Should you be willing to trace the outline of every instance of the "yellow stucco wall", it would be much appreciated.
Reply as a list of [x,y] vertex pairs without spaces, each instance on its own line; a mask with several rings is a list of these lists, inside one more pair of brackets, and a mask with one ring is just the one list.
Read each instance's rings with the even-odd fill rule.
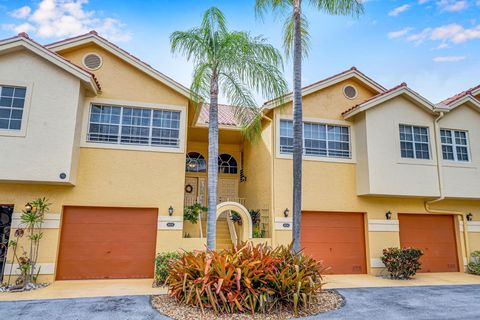
[[[367,213],[366,220],[385,220],[385,213],[390,210],[393,214],[393,219],[397,219],[397,213],[427,213],[424,206],[425,199],[421,198],[381,197],[357,197],[356,182],[356,163],[341,163],[325,159],[321,161],[303,159],[302,210],[309,211],[358,212]],[[304,97],[303,101],[304,119],[324,119],[338,121],[343,121],[341,113],[356,104],[370,97],[375,94],[357,81],[347,80]],[[275,147],[272,152],[274,158],[273,181],[273,204],[275,218],[283,218],[283,212],[285,208],[292,210],[292,160],[284,157],[277,157]],[[367,264],[374,260],[378,260],[384,248],[400,245],[399,232],[367,232]],[[448,200],[437,204],[435,208],[467,212],[471,212],[480,217],[480,201],[468,200]],[[278,118],[292,115],[292,109],[290,105],[275,110],[275,118],[273,122],[272,134],[277,134]],[[291,240],[291,231],[285,230],[275,230],[274,244],[289,244]],[[342,88],[348,84],[352,84],[358,89],[358,98],[352,101],[343,96]],[[471,232],[469,239],[470,251],[480,249],[480,236],[476,233]],[[457,223],[457,240],[460,244],[461,250],[459,260],[466,256],[463,234]],[[378,273],[377,269],[372,266],[371,273]],[[368,231],[368,222],[365,227]],[[275,145],[277,140],[273,139]]]

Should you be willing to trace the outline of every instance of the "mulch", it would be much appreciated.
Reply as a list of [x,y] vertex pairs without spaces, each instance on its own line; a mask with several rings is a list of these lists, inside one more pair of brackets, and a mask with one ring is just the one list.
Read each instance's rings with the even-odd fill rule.
[[[292,310],[275,310],[267,314],[256,313],[255,315],[241,313],[217,315],[211,310],[205,310],[205,314],[202,313],[200,308],[179,303],[176,299],[175,299],[165,294],[163,295],[152,296],[151,301],[152,306],[164,315],[176,320],[199,320],[222,319],[245,320],[249,319],[266,320],[274,320],[289,319],[296,318]],[[303,311],[299,316],[309,316],[330,311],[341,308],[345,303],[344,299],[340,294],[333,290],[324,290],[319,293],[319,303],[311,309],[307,311]]]

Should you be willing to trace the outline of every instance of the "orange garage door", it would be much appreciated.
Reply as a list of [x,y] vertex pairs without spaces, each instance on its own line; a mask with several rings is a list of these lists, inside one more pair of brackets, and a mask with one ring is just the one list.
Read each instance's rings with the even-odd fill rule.
[[60,280],[75,279],[110,279],[133,278],[152,278],[153,276],[157,229],[157,209],[122,208],[84,207],[64,207],[58,263],[56,278]]
[[457,252],[456,238],[454,228],[454,217],[450,215],[399,214],[400,234],[400,242],[402,247],[412,247],[421,249],[424,253],[420,260],[422,264],[422,269],[418,272],[454,272],[459,271]]
[[304,252],[319,260],[323,260],[325,266],[332,267],[327,273],[338,274],[359,274],[367,272],[366,265],[365,237],[364,226],[364,218],[362,213],[314,212],[302,212],[301,239],[301,247],[304,248]]

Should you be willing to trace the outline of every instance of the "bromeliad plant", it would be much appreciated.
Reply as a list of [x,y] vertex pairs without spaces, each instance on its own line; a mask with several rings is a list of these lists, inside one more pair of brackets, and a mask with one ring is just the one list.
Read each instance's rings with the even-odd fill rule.
[[388,248],[383,250],[383,255],[381,259],[390,275],[391,279],[411,279],[415,275],[417,271],[421,269],[421,264],[419,260],[423,253],[420,249],[412,248]]
[[262,244],[243,243],[236,249],[225,250],[220,252],[215,251],[203,252],[185,252],[178,260],[171,260],[169,267],[169,275],[166,282],[169,288],[169,294],[180,302],[201,308],[202,312],[206,309],[212,309],[216,314],[233,313],[266,313],[277,309],[286,308],[293,309],[296,314],[305,311],[318,302],[318,296],[323,284],[321,273],[324,269],[318,262],[300,252],[292,254],[291,247],[280,246],[274,249]]
[[[19,290],[27,290],[35,287],[40,269],[37,265],[40,247],[40,241],[43,237],[42,226],[45,217],[45,213],[49,211],[50,204],[46,198],[38,198],[25,206],[25,209],[22,211],[20,227],[15,231],[15,240],[10,240],[9,245],[13,250],[13,260],[8,281],[9,286],[13,269],[13,264],[17,263],[20,276],[17,278],[14,289]],[[23,246],[19,247],[20,241],[25,235],[28,241],[26,245],[27,249]],[[23,250],[18,255],[18,249]]]

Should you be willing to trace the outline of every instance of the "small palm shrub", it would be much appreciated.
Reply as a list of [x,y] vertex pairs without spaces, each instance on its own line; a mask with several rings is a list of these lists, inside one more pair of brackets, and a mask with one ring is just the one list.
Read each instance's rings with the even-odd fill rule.
[[475,251],[470,255],[472,256],[472,260],[467,266],[470,273],[477,275],[480,275],[480,251]]
[[421,269],[421,264],[419,260],[423,253],[420,249],[412,248],[388,248],[383,250],[383,255],[381,259],[390,275],[391,279],[410,279],[415,275],[417,271]]
[[238,249],[204,252],[184,252],[180,258],[169,263],[169,275],[166,282],[169,288],[169,294],[180,302],[189,305],[198,307],[203,311],[208,308],[217,313],[267,313],[275,309],[292,308],[297,315],[299,311],[307,310],[318,301],[317,294],[322,288],[323,280],[321,274],[323,269],[318,262],[302,253],[291,253],[291,247],[281,246],[273,249],[263,244],[242,243]]
[[169,272],[168,269],[168,263],[173,259],[178,259],[181,255],[177,252],[167,252],[163,253],[160,253],[156,256],[155,261],[155,285],[160,286],[164,285]]

